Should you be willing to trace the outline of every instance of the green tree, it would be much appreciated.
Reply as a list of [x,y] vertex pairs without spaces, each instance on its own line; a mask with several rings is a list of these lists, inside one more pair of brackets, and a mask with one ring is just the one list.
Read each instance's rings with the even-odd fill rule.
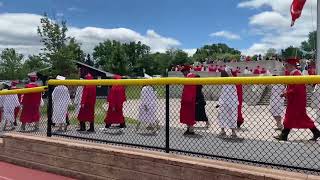
[[292,46],[289,47],[283,50],[281,50],[282,54],[282,56],[284,59],[292,57],[301,58],[302,58],[303,54],[301,50],[298,48],[296,48]]
[[[195,54],[193,55],[193,59],[194,61],[203,62],[207,59],[222,60],[231,61],[229,60],[233,60],[229,58],[236,58],[235,60],[239,61],[240,59],[241,52],[233,48],[231,48],[225,44],[219,43],[218,44],[206,45],[198,49],[197,50]],[[233,55],[235,56],[230,56]]]
[[38,33],[44,46],[42,54],[41,52],[41,57],[44,61],[46,63],[52,67],[52,75],[56,75],[58,74],[67,76],[75,72],[76,68],[74,61],[80,61],[84,62],[84,54],[80,47],[80,44],[72,37],[67,36],[66,33],[68,30],[67,26],[66,21],[59,22],[50,20],[46,14],[41,19],[41,24],[38,28]]
[[100,43],[94,48],[93,57],[96,63],[96,66],[100,67],[106,71],[119,74],[122,75],[127,75],[129,67],[128,66],[129,64],[127,58],[126,52],[121,43],[117,41],[113,41],[107,40],[106,42]]
[[258,59],[258,55],[254,55],[253,57],[252,55],[252,61],[257,61]]
[[171,49],[166,52],[167,55],[170,56],[171,64],[170,62],[171,66],[172,66],[188,64],[192,63],[190,58],[187,53],[182,50],[179,49],[175,50],[176,49]]
[[277,50],[273,48],[269,48],[267,51],[266,55],[265,56],[269,58],[270,58],[277,55]]
[[168,54],[166,53],[162,53],[156,52],[158,53],[151,54],[151,59],[153,62],[153,72],[148,72],[148,71],[146,72],[151,74],[149,75],[161,75],[165,76],[166,74],[166,70],[171,68],[172,57]]
[[29,72],[36,71],[43,68],[47,67],[47,66],[41,58],[40,56],[36,55],[30,55],[26,61],[25,61],[23,65],[24,69],[24,71]]
[[317,44],[316,37],[317,39],[316,31],[314,31],[309,33],[308,39],[307,41],[303,41],[301,44],[301,49],[305,52],[304,55],[305,53],[305,58],[311,59],[315,57],[315,55]]
[[137,75],[141,76],[143,73],[143,69],[145,69],[150,68],[146,65],[149,64],[150,64],[150,47],[144,44],[143,44],[139,41],[138,43],[134,42],[130,42],[129,44],[123,44],[123,49],[124,47],[128,60],[128,65],[129,69],[128,70],[130,75],[137,76]]
[[15,49],[8,49],[8,48],[3,50],[0,56],[0,65],[1,79],[14,80],[23,78],[24,75],[21,70],[22,69],[22,65],[23,55],[16,52]]

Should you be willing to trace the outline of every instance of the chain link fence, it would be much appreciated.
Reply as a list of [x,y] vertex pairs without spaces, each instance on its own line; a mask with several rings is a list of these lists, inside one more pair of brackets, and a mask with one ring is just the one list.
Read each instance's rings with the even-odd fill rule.
[[[104,143],[118,144],[163,151],[180,153],[194,156],[224,159],[235,162],[239,162],[290,170],[301,171],[320,175],[319,161],[320,145],[318,141],[308,141],[314,137],[310,129],[293,129],[288,136],[288,141],[280,141],[275,138],[281,134],[283,127],[283,120],[285,116],[288,102],[282,95],[286,90],[288,85],[284,82],[280,84],[260,83],[253,83],[254,78],[247,78],[245,83],[240,86],[238,82],[242,82],[241,78],[225,79],[231,84],[216,83],[217,78],[209,82],[201,78],[198,85],[192,85],[192,81],[185,79],[175,82],[174,80],[148,84],[148,80],[133,81],[125,85],[117,85],[109,80],[95,81],[78,81],[81,83],[68,83],[68,81],[57,81],[50,85],[43,106],[39,108],[41,113],[39,130],[31,134],[66,137]],[[319,127],[320,111],[319,91],[317,87],[308,84],[302,86],[306,88],[305,101],[307,115],[314,121],[316,127]],[[108,97],[95,97],[95,91],[96,86],[107,85]],[[267,82],[279,82],[284,80],[276,78]],[[33,127],[27,127],[27,132],[31,132]],[[304,82],[311,80],[304,77]]]

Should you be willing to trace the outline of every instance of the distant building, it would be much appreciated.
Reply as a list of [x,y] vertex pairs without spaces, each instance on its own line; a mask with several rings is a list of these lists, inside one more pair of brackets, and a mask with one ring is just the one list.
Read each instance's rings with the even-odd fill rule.
[[[83,78],[84,78],[86,74],[90,73],[94,78],[95,79],[109,79],[113,78],[114,74],[104,71],[94,67],[78,61],[74,61],[77,66],[80,72],[80,77]],[[48,68],[41,69],[35,72],[32,72],[27,75],[29,76],[35,74],[38,76],[40,82],[37,83],[41,85],[46,85],[47,82],[49,78],[47,71],[50,71],[51,67],[46,67]],[[97,97],[105,97],[107,96],[109,87],[107,86],[97,86]],[[74,93],[75,89],[74,88],[70,88],[71,94],[71,96],[73,96],[75,92]]]

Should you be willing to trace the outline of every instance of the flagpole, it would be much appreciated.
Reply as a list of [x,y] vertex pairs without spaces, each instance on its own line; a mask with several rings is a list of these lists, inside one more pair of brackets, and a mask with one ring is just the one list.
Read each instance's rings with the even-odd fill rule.
[[317,0],[317,34],[316,32],[317,38],[316,43],[317,41],[316,53],[317,53],[315,61],[316,61],[316,70],[318,75],[320,75],[320,0]]

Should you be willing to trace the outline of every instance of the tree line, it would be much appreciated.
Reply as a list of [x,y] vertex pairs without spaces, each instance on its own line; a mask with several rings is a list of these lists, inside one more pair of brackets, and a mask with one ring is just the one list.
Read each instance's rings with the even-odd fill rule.
[[[25,57],[14,49],[4,49],[0,55],[0,79],[24,79],[29,72],[37,71],[46,68],[45,73],[50,76],[54,76],[58,74],[73,78],[77,78],[77,71],[75,61],[79,61],[87,64],[115,74],[134,76],[142,76],[144,72],[150,75],[165,75],[167,69],[177,65],[188,64],[192,64],[195,62],[214,61],[218,60],[229,61],[233,60],[236,61],[240,60],[241,52],[222,43],[207,45],[197,49],[193,56],[189,57],[187,53],[179,49],[170,49],[163,53],[158,52],[152,53],[150,47],[140,42],[136,42],[122,43],[118,41],[106,40],[95,46],[92,54],[85,54],[81,48],[81,44],[77,41],[75,37],[67,36],[68,27],[66,21],[56,21],[50,20],[46,14],[40,19],[40,25],[37,29],[37,32],[40,37],[43,47],[40,53],[38,54]],[[274,49],[270,48],[265,56],[290,56],[295,55],[302,57],[313,58],[312,53],[316,46],[315,41],[317,33],[313,32],[309,34],[309,41],[302,42],[300,48],[289,47],[283,50],[279,53]],[[256,60],[257,55],[252,58]]]

